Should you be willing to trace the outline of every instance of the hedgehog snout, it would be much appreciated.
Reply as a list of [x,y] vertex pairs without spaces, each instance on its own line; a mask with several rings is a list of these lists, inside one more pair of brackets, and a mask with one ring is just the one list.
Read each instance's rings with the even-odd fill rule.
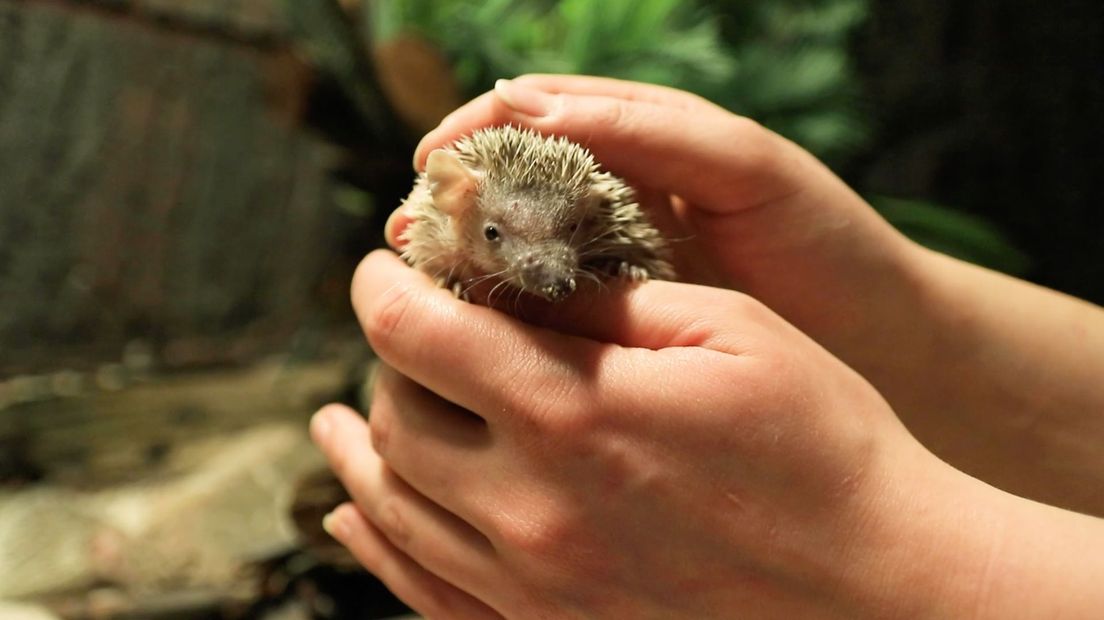
[[576,290],[577,283],[574,276],[575,272],[575,262],[568,252],[533,252],[522,257],[520,264],[521,280],[523,288],[550,301],[556,302],[561,300]]
[[560,301],[575,290],[576,284],[574,277],[567,277],[549,283],[540,288],[539,293],[546,299],[550,301],[556,302]]

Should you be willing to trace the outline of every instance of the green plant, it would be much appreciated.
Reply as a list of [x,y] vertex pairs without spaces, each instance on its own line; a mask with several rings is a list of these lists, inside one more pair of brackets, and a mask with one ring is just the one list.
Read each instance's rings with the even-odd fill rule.
[[866,16],[866,0],[836,0],[820,3],[796,2],[733,2],[708,4],[678,0],[574,0],[550,1],[470,0],[382,0],[372,3],[365,20],[371,36],[378,41],[411,29],[436,42],[454,61],[461,83],[473,94],[488,89],[495,79],[533,72],[592,74],[660,84],[699,93],[741,114],[751,116],[800,143],[821,157],[841,156],[861,144],[867,129],[856,109],[854,84],[846,48],[847,38]]
[[1031,265],[1030,258],[1009,242],[1002,233],[986,220],[966,213],[926,202],[879,196],[871,196],[870,201],[888,221],[909,237],[930,248],[968,261],[1010,273],[1024,273]]

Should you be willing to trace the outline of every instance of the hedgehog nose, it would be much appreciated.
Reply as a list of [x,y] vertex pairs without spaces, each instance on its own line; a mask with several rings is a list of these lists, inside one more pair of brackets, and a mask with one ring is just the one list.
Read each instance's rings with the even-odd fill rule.
[[541,295],[550,301],[557,302],[562,300],[576,289],[576,282],[573,276],[555,280],[546,284],[540,288]]

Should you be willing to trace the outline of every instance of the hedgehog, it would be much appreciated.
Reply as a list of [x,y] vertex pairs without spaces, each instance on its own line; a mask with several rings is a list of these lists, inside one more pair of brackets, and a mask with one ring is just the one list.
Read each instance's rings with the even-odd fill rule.
[[675,278],[668,244],[637,203],[633,189],[621,179],[601,169],[587,149],[562,137],[545,137],[531,130],[506,126],[483,129],[429,154],[427,165],[402,207],[412,220],[399,238],[404,242],[402,257],[412,266],[430,275],[439,284],[465,300],[474,284],[492,281],[494,289],[505,285],[556,303],[574,292],[581,277],[601,282],[614,277],[637,284],[650,278],[668,280]]

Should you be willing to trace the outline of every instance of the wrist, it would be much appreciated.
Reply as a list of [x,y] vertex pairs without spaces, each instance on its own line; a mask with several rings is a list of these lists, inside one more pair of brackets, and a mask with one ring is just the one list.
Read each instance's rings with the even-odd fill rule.
[[918,445],[893,455],[895,474],[886,477],[846,559],[846,594],[853,617],[964,618],[972,619],[1101,617],[1104,611],[1104,556],[1091,550],[1104,548],[1104,520],[1052,507],[1006,493],[946,465]]
[[891,455],[892,476],[888,470],[873,499],[860,531],[856,532],[847,562],[845,598],[849,598],[853,617],[976,618],[995,587],[994,566],[1004,552],[1010,526],[1001,492],[948,466],[916,444]]
[[1104,480],[1104,457],[1098,446],[1104,437],[1104,385],[1098,380],[1104,370],[1104,312],[1082,301],[932,251],[920,250],[914,273],[912,327],[900,325],[900,345],[860,364],[846,359],[882,393],[915,437],[952,466],[1009,492],[1049,504],[1104,516],[1104,496],[1099,491]]
[[906,365],[924,349],[924,341],[912,343],[901,340],[915,337],[917,323],[929,319],[916,314],[933,308],[923,303],[932,284],[928,267],[931,252],[905,237],[827,169],[811,158],[801,158],[805,190],[774,204],[721,217],[704,215],[696,227],[730,285],[755,297],[865,376],[867,367],[876,369],[890,361],[896,366]]

